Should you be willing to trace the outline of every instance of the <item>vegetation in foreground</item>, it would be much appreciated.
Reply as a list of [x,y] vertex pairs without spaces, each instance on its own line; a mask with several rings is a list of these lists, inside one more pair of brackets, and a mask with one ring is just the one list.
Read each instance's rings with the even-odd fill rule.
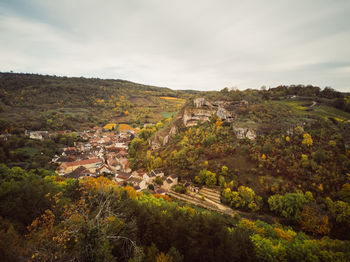
[[348,241],[335,240],[325,237],[316,239],[279,224],[268,224],[262,221],[253,221],[245,219],[226,217],[216,213],[195,209],[172,201],[166,196],[138,193],[131,187],[122,188],[106,178],[88,178],[80,181],[68,179],[62,180],[52,173],[45,171],[27,172],[19,168],[8,169],[3,164],[0,168],[1,176],[1,186],[0,190],[1,204],[0,256],[2,261],[65,261],[69,260],[82,261],[347,261],[350,255],[350,245]]

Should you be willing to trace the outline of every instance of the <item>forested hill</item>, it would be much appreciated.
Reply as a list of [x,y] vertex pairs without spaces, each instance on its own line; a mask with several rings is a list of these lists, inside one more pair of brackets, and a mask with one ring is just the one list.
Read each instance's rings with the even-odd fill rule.
[[186,99],[197,91],[175,91],[170,89],[139,84],[123,80],[106,80],[95,78],[46,76],[34,74],[0,73],[0,125],[1,131],[12,128],[19,132],[23,129],[38,130],[46,129],[50,130],[62,130],[66,129],[77,130],[94,125],[103,125],[111,121],[137,124],[157,121],[170,114],[176,112]]

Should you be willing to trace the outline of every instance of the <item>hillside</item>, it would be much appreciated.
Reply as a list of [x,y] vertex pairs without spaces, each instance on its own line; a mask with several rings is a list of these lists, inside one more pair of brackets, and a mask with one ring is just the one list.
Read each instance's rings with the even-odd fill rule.
[[[327,235],[338,238],[348,238],[347,233],[350,229],[349,177],[350,171],[350,139],[349,134],[350,118],[347,95],[326,89],[322,91],[313,87],[303,87],[292,93],[293,87],[284,87],[285,93],[278,88],[267,91],[261,90],[231,91],[225,90],[215,93],[206,93],[204,97],[195,99],[184,107],[173,122],[166,128],[158,131],[140,148],[144,154],[139,151],[135,157],[131,152],[130,156],[135,168],[162,168],[170,174],[177,174],[185,182],[192,182],[197,187],[206,186],[215,188],[221,192],[221,201],[235,210],[250,212],[252,217],[256,214],[273,215],[287,219],[286,223],[298,229],[316,235]],[[141,145],[143,141],[134,141]],[[316,217],[311,222],[311,216]]]
[[192,91],[175,91],[168,88],[163,88],[138,84],[122,80],[111,80],[61,77],[30,74],[0,73],[0,131],[12,129],[22,132],[26,129],[33,130],[82,130],[96,125],[103,126],[108,123],[124,123],[136,125],[155,122],[172,115],[178,111],[187,98],[198,92]]

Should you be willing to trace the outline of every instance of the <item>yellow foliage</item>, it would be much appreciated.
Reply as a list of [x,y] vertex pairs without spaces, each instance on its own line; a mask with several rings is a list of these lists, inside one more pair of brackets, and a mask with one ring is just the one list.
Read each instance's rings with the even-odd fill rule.
[[323,189],[323,184],[321,183],[318,188],[319,190],[323,192],[324,188]]
[[126,190],[128,195],[131,199],[135,199],[137,197],[137,193],[135,189],[134,188],[130,186],[126,186],[124,189]]
[[160,254],[158,254],[155,260],[157,262],[170,262],[174,261],[171,259],[173,258],[168,255],[169,254],[164,254],[162,251]]
[[195,176],[195,181],[196,183],[200,183],[201,181],[199,177],[197,176]]
[[254,222],[247,219],[243,219],[239,222],[238,227],[254,230],[253,231],[256,233],[260,235],[265,235],[265,231],[264,228],[259,228],[261,227],[256,226]]
[[138,132],[140,130],[135,128],[134,128],[127,124],[120,124],[118,128],[120,130],[118,131],[133,130],[134,132]]
[[293,238],[296,234],[295,232],[291,230],[285,231],[282,229],[275,227],[274,230],[278,236],[278,237],[286,240],[290,242],[294,239]]
[[303,139],[302,144],[304,144],[308,146],[312,146],[313,142],[311,135],[307,133],[306,132],[303,136]]
[[303,127],[299,126],[297,126],[294,130],[297,135],[299,135],[303,133],[304,131]]
[[106,124],[103,128],[105,129],[112,130],[114,128],[115,129],[116,128],[116,124],[108,123],[110,124]]
[[336,141],[332,140],[330,140],[329,143],[330,146],[335,147],[336,145]]
[[180,103],[180,101],[184,101],[184,99],[173,97],[160,97],[161,99],[170,100],[175,100],[173,101],[178,100]]
[[302,154],[302,161],[307,161],[308,159],[308,155],[304,154]]
[[109,216],[107,219],[107,221],[111,223],[115,221],[116,219],[117,218],[113,216]]
[[262,185],[264,182],[264,178],[262,176],[259,180]]
[[94,178],[90,177],[87,177],[87,178],[79,180],[79,183],[84,187],[90,191],[95,191],[93,190],[107,192],[114,191],[114,192],[119,194],[119,185],[112,181],[107,178],[103,177]]

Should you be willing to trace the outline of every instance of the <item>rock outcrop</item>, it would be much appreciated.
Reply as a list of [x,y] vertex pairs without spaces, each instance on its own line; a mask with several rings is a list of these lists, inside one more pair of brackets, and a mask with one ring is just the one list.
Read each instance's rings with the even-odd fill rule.
[[210,102],[202,98],[196,98],[193,102],[194,108],[186,108],[184,111],[182,119],[183,119],[183,124],[187,127],[196,125],[200,121],[204,122],[209,120],[212,115],[216,115],[224,121],[233,122],[236,117],[235,112],[234,114],[234,109],[240,106],[245,106],[249,103],[245,100],[232,102],[226,101],[218,101]]
[[202,122],[209,121],[212,115],[218,116],[221,120],[233,123],[233,129],[238,139],[242,139],[247,138],[251,140],[256,139],[257,135],[257,131],[253,128],[239,126],[234,124],[235,119],[239,117],[235,113],[235,111],[238,107],[247,106],[248,102],[244,100],[238,101],[218,101],[210,102],[202,98],[197,98],[193,100],[194,108],[186,108],[183,113],[182,120],[185,127],[188,127],[196,125],[201,121]]
[[183,118],[182,116],[183,123],[185,127],[188,127],[196,125],[199,121],[204,122],[209,121],[211,116],[216,113],[215,110],[208,108],[186,108],[183,113]]
[[257,136],[257,134],[256,130],[252,128],[234,127],[233,128],[233,129],[238,139],[242,139],[247,138],[250,140],[255,140]]
[[234,125],[234,120],[238,118],[234,110],[242,106],[247,106],[248,102],[244,100],[231,102],[227,101],[218,101],[210,102],[203,98],[196,98],[193,102],[193,106],[184,108],[177,116],[174,122],[168,127],[156,133],[154,137],[149,141],[152,150],[156,150],[169,143],[172,137],[178,132],[179,128],[195,126],[200,122],[204,122],[209,121],[212,116],[214,115],[218,117],[222,120],[228,122],[233,123],[234,128],[237,138],[242,139],[247,138],[252,140],[256,138],[257,134],[255,129],[238,126]]

